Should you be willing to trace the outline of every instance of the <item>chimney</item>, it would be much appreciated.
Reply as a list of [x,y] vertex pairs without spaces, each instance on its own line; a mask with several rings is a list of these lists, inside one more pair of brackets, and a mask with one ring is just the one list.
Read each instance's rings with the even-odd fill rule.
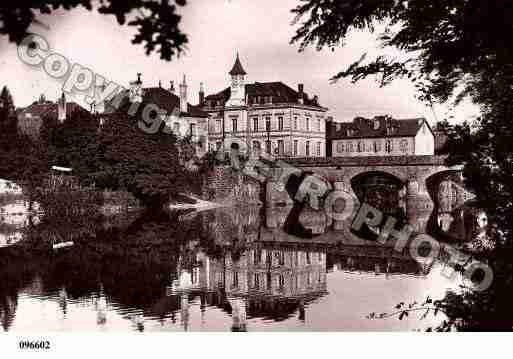
[[170,81],[170,86],[169,91],[174,94],[175,92],[175,90],[174,81]]
[[130,101],[133,103],[142,103],[142,88],[141,73],[137,73],[137,80],[135,81],[130,82]]
[[304,102],[304,85],[302,84],[298,84],[298,102],[301,104],[305,103]]
[[62,123],[66,120],[66,100],[64,92],[63,91],[62,95],[58,101],[58,120],[61,124]]
[[203,83],[204,82],[200,83],[199,100],[199,105],[202,106],[204,105],[205,95],[204,91],[204,87]]
[[183,78],[183,82],[184,83],[180,84],[180,112],[185,113],[189,112],[188,111],[187,98],[187,90],[186,77],[184,74]]

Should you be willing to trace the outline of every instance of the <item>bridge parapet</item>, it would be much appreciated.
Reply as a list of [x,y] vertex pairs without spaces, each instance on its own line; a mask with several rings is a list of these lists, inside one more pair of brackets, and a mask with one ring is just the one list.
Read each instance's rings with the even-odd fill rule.
[[412,166],[423,165],[444,166],[447,156],[433,155],[428,155],[424,156],[379,156],[357,157],[336,157],[294,158],[284,157],[279,159],[294,166],[301,167],[344,167],[348,166],[353,167],[382,166]]

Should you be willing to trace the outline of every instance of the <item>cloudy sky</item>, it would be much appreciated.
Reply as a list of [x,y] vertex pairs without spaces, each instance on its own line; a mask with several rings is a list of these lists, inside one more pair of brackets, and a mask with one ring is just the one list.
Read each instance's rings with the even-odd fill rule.
[[[349,121],[356,116],[372,116],[380,114],[390,114],[397,118],[424,116],[433,123],[435,113],[438,120],[453,114],[457,121],[472,119],[477,110],[467,103],[449,112],[445,106],[436,106],[434,112],[417,101],[414,96],[413,86],[408,81],[398,81],[389,87],[381,88],[372,80],[352,84],[346,80],[333,84],[329,84],[329,78],[357,59],[363,52],[376,53],[377,45],[372,35],[364,32],[352,33],[344,48],[319,52],[312,48],[299,54],[297,46],[288,44],[296,29],[291,24],[293,17],[290,11],[299,0],[192,0],[185,8],[181,8],[183,30],[189,37],[187,54],[168,63],[159,59],[158,54],[146,56],[143,47],[132,45],[130,41],[134,33],[132,29],[118,25],[114,17],[102,15],[79,8],[70,12],[62,11],[40,18],[49,27],[34,26],[31,30],[44,36],[48,41],[52,50],[64,55],[72,62],[86,66],[110,80],[125,86],[141,71],[144,86],[158,86],[159,79],[166,88],[171,80],[179,81],[185,73],[189,83],[189,101],[197,104],[199,83],[204,82],[207,94],[219,91],[229,85],[228,75],[238,50],[250,82],[281,81],[296,89],[298,83],[304,83],[306,92],[311,95],[318,94],[320,103],[330,109],[330,114],[340,121]],[[0,41],[0,86],[9,85],[17,106],[26,106],[38,98],[42,92],[52,101],[59,96],[62,83],[48,77],[43,70],[31,68],[21,62],[16,55],[16,48],[3,37]],[[82,102],[82,96],[76,94],[75,101]]]

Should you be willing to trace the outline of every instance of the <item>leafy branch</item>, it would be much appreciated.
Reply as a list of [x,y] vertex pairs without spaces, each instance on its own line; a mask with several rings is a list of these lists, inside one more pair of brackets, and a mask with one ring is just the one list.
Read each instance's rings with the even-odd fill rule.
[[[449,317],[449,314],[441,300],[433,300],[428,296],[424,303],[420,303],[414,302],[407,305],[403,302],[401,302],[395,306],[395,311],[388,313],[382,313],[378,314],[374,312],[371,313],[366,316],[367,319],[385,319],[393,317],[398,317],[399,320],[403,320],[404,318],[408,317],[410,313],[417,312],[424,312],[420,317],[421,321],[426,318],[431,311],[435,317],[438,313],[442,313]],[[448,331],[454,326],[452,321],[444,320],[440,326],[435,329],[438,331]],[[432,328],[428,328],[428,332],[432,330]]]
[[[186,5],[186,0],[100,0],[96,9],[101,14],[115,16],[119,25],[126,25],[137,28],[138,32],[132,40],[132,44],[143,44],[147,55],[153,52],[160,52],[160,58],[167,61],[182,54],[188,41],[187,37],[180,29],[181,16],[177,14],[177,6],[182,7]],[[28,34],[31,24],[44,25],[37,17],[41,14],[50,14],[57,9],[71,10],[81,6],[89,11],[93,11],[93,0],[26,0],[28,1],[16,2],[0,7],[0,35],[7,35],[10,42],[20,43]]]

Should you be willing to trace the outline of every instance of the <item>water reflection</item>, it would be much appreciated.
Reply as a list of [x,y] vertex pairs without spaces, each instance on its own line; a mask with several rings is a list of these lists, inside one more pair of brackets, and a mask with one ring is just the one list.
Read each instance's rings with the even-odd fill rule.
[[[91,219],[45,219],[32,227],[26,241],[74,240],[74,247],[54,252],[45,243],[36,252],[15,246],[0,249],[0,319],[4,330],[127,330],[144,331],[167,330],[283,330],[406,329],[420,326],[415,321],[405,327],[403,323],[367,321],[364,316],[372,311],[390,308],[389,298],[400,301],[411,295],[415,298],[450,287],[449,283],[441,283],[443,277],[431,276],[431,268],[422,268],[408,256],[359,237],[326,229],[326,222],[306,223],[320,227],[323,234],[307,239],[288,234],[283,229],[287,214],[285,209],[269,212],[259,207],[223,209],[201,213],[170,213],[117,220],[118,226]],[[264,226],[272,212],[275,225]],[[378,295],[368,292],[372,288],[382,292]],[[367,283],[370,287],[361,287],[360,282]]]
[[40,218],[39,211],[39,205],[36,203],[27,201],[22,194],[16,194],[14,195],[0,195],[0,248],[20,242],[24,237],[24,229],[39,222]]
[[[142,332],[192,330],[239,331],[262,330],[402,330],[426,327],[434,323],[414,319],[371,321],[364,319],[369,312],[386,312],[402,301],[424,300],[428,295],[441,297],[448,288],[455,288],[457,284],[440,275],[438,265],[421,265],[412,259],[407,249],[397,253],[392,243],[380,244],[375,241],[380,228],[367,228],[367,232],[355,232],[350,229],[352,218],[341,221],[331,221],[324,212],[314,210],[303,202],[271,207],[245,206],[201,212],[126,213],[107,218],[86,216],[64,217],[49,215],[33,221],[30,215],[21,220],[6,210],[0,226],[1,233],[21,233],[19,243],[0,248],[0,321],[5,331],[42,330],[130,330]],[[434,211],[430,206],[410,207],[404,205],[404,195],[392,182],[363,180],[362,199],[371,198],[379,206],[396,206],[388,211],[401,217],[401,221],[413,224],[417,233],[432,232],[439,238],[465,238],[485,227],[485,219],[471,207],[462,206],[458,192],[447,201],[445,196],[436,201]],[[72,241],[73,247],[53,250],[51,244]],[[372,191],[373,184],[382,189],[378,194]],[[442,189],[455,189],[449,184],[443,184]]]

